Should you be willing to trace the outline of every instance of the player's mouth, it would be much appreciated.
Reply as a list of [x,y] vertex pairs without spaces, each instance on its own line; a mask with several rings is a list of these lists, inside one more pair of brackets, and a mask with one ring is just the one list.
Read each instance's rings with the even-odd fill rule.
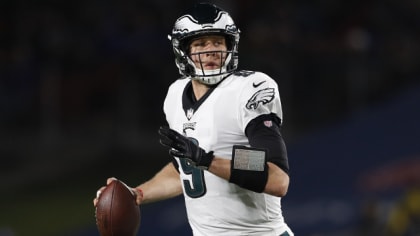
[[218,69],[220,67],[218,63],[212,62],[205,62],[207,63],[203,63],[204,70],[205,69],[209,70],[214,69]]

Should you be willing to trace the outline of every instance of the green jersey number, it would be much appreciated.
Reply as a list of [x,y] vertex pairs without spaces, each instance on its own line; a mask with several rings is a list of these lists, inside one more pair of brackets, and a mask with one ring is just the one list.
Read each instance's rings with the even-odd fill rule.
[[179,159],[180,161],[181,167],[183,171],[186,175],[191,175],[191,180],[187,180],[185,179],[183,180],[185,191],[185,192],[189,197],[194,198],[198,198],[202,196],[206,193],[206,188],[204,176],[204,171],[200,169],[194,167],[190,164],[189,164],[185,158],[181,158]]

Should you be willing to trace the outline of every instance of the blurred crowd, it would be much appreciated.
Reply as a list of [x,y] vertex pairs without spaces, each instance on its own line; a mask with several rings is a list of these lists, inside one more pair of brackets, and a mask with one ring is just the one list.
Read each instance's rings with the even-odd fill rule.
[[[21,177],[22,183],[35,180],[37,175],[54,176],[63,175],[62,169],[80,170],[82,165],[76,159],[104,157],[113,145],[140,146],[142,140],[155,140],[148,134],[155,134],[158,126],[164,123],[162,104],[168,86],[179,77],[168,36],[176,18],[196,1],[166,0],[143,1],[125,0],[87,0],[59,1],[1,0],[0,5],[0,153],[2,160],[0,175],[11,174],[1,188],[16,185]],[[213,2],[229,11],[241,31],[239,47],[239,68],[265,72],[278,82],[283,105],[285,133],[289,142],[307,132],[344,118],[352,112],[368,108],[393,97],[402,89],[420,83],[420,2],[416,0],[356,0],[350,1],[328,0],[315,1],[307,0],[262,1],[242,0],[214,0]],[[370,215],[375,205],[368,205],[363,223],[371,227],[375,224]],[[402,208],[395,210],[395,219],[404,219],[404,198]],[[100,151],[93,153],[94,143],[104,141]],[[14,171],[26,165],[28,169],[12,174],[11,167]],[[65,149],[61,143],[70,145]]]
[[[161,106],[167,87],[178,75],[167,36],[177,16],[191,5],[192,1],[159,0],[155,1],[134,1],[130,0],[112,1],[87,0],[81,1],[35,1],[17,0],[0,2],[0,106],[2,111],[0,127],[7,130],[43,129],[63,132],[95,123],[134,124],[147,129],[148,125],[163,121]],[[333,121],[353,110],[365,107],[372,102],[391,96],[399,88],[418,80],[420,49],[420,4],[414,0],[390,1],[336,1],[332,0],[314,1],[232,1],[213,1],[229,11],[242,31],[240,45],[240,68],[265,72],[278,81],[284,106],[286,123],[291,133],[303,131],[316,125]]]

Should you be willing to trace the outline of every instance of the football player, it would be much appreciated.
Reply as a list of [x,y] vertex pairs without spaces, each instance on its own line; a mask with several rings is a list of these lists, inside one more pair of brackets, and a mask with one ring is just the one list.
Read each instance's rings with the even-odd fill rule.
[[169,149],[169,153],[173,160],[148,181],[134,188],[133,192],[137,195],[137,203],[142,204],[170,198],[184,194],[189,223],[195,236],[208,235],[252,235],[265,236],[294,235],[283,219],[281,207],[281,197],[286,195],[289,184],[289,169],[286,146],[281,133],[282,111],[278,87],[275,81],[266,74],[259,72],[238,70],[238,47],[240,31],[228,13],[215,5],[204,3],[200,3],[176,20],[172,33],[169,37],[172,43],[176,64],[182,77],[174,82],[169,88],[164,104],[164,112],[169,126],[163,126],[159,128],[160,142]]

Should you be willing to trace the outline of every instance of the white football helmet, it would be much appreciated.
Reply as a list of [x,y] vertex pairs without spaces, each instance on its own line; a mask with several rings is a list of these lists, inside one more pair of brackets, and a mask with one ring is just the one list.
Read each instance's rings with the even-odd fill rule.
[[[212,4],[206,3],[198,3],[188,12],[177,19],[171,34],[167,37],[171,40],[175,57],[175,61],[181,75],[188,76],[192,79],[199,80],[204,84],[213,85],[218,83],[237,69],[238,65],[238,47],[240,31],[236,26],[233,20],[227,12]],[[189,55],[189,44],[192,39],[206,35],[222,35],[226,38],[227,48],[227,52],[216,52],[226,54],[225,60],[221,65],[220,69],[206,70],[196,67]]]

